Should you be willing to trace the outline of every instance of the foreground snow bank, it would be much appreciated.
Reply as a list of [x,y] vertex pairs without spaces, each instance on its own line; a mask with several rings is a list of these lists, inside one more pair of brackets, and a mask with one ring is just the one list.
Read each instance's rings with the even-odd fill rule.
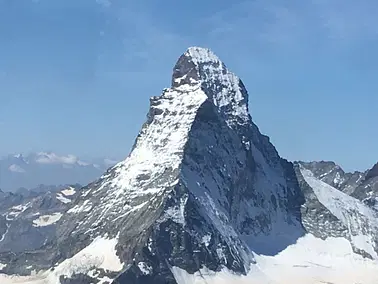
[[330,238],[323,240],[316,238],[312,235],[308,234],[302,238],[295,244],[290,246],[285,250],[275,256],[254,255],[258,264],[252,266],[250,273],[246,276],[242,276],[236,275],[225,269],[220,272],[214,272],[203,269],[199,272],[193,275],[189,274],[185,271],[175,266],[172,270],[178,284],[305,284],[319,284],[323,283],[342,284],[374,284],[378,283],[378,262],[366,259],[359,255],[353,253],[350,243],[345,238]]
[[[329,238],[323,241],[309,234],[299,239],[297,243],[290,246],[276,256],[255,255],[257,265],[252,265],[250,273],[246,276],[236,275],[226,269],[219,272],[210,271],[205,268],[192,275],[177,267],[173,267],[172,271],[178,284],[322,284],[326,283],[339,284],[378,284],[378,261],[367,259],[354,253],[349,242],[343,238]],[[106,270],[118,271],[122,269],[122,264],[115,253],[116,238],[111,240],[100,238],[94,241],[87,247],[71,258],[58,265],[54,271],[49,271],[29,277],[24,277],[0,275],[0,284],[52,284],[59,283],[59,275],[69,276],[75,273],[81,273],[93,276],[93,267],[102,268]],[[110,279],[98,279],[100,284]]]

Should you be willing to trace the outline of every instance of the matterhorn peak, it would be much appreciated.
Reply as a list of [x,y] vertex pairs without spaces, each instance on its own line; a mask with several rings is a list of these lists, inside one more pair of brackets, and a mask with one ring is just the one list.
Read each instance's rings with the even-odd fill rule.
[[225,65],[221,61],[211,50],[207,48],[195,47],[189,47],[179,58],[175,66],[174,66],[172,82],[172,87],[178,87],[184,84],[194,85],[207,80],[209,76],[206,76],[205,70],[216,72],[227,72]]
[[[267,137],[261,134],[248,113],[248,95],[241,80],[208,48],[191,47],[179,57],[173,71],[172,86],[150,100],[150,110],[130,154],[125,160],[108,169],[99,179],[81,188],[69,203],[65,197],[71,190],[61,191],[59,197],[67,206],[62,212],[58,221],[52,226],[53,238],[33,251],[0,253],[0,284],[11,277],[19,283],[62,283],[164,284],[227,283],[308,283],[320,275],[319,268],[334,265],[326,253],[335,244],[344,249],[336,256],[338,261],[353,250],[344,243],[323,241],[329,236],[344,238],[350,228],[350,240],[357,250],[374,259],[377,227],[372,211],[359,202],[316,179],[312,174],[282,159]],[[0,237],[9,242],[8,223],[14,216],[27,216],[30,225],[37,217],[31,214],[28,203],[11,207],[0,222]],[[341,262],[339,275],[344,275],[345,265]],[[322,282],[337,283],[331,278],[324,278]],[[77,161],[72,157],[63,157],[66,162]],[[56,161],[57,157],[50,154],[48,161]],[[374,270],[360,275],[377,275]],[[325,260],[318,264],[319,254]],[[325,248],[319,251],[319,243]],[[295,278],[299,274],[307,278]],[[41,230],[49,229],[46,224]],[[307,271],[314,274],[307,277]],[[281,272],[289,269],[289,274]]]
[[172,89],[177,90],[186,90],[196,88],[200,88],[206,95],[208,99],[217,107],[218,111],[225,119],[230,126],[236,123],[241,124],[247,124],[250,120],[248,109],[248,94],[241,79],[230,71],[222,61],[208,48],[194,47],[190,47],[179,58],[173,69],[172,84]]
[[209,48],[197,47],[189,47],[185,53],[183,54],[186,56],[190,57],[195,64],[215,63],[221,63],[221,61],[217,55],[211,50]]

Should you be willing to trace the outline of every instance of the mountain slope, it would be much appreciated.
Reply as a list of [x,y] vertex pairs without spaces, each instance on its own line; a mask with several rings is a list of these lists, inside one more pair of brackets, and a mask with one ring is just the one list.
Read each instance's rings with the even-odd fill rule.
[[301,165],[312,172],[315,177],[335,188],[336,188],[349,195],[351,195],[360,184],[361,184],[365,177],[366,173],[356,171],[352,173],[345,172],[341,167],[333,162],[321,161],[319,162],[300,162]]
[[366,204],[378,212],[378,163],[365,173],[365,176],[363,180],[356,189],[353,193],[352,195],[360,200],[361,200]]
[[[329,236],[340,237],[344,237],[350,241],[355,252],[372,259],[378,259],[378,214],[359,200],[340,191],[315,177],[311,171],[301,167],[300,173],[312,192],[316,199],[327,210],[319,209],[315,210],[315,214],[309,213],[310,218],[306,218],[306,213],[303,214],[305,227],[312,233],[316,235],[320,233],[325,233]],[[337,219],[337,222],[328,222],[329,218]]]
[[63,189],[53,191],[41,192],[32,191],[25,195],[10,193],[5,193],[1,192],[0,201],[0,253],[20,253],[30,250],[38,249],[50,240],[55,239],[56,224],[67,209],[72,201],[78,193],[78,187],[68,187]]
[[326,162],[322,161],[320,162],[299,162],[303,167],[311,171],[314,176],[327,184],[340,190],[345,193],[354,197],[362,201],[373,209],[378,211],[378,163],[376,164],[370,169],[364,172],[345,173],[341,168],[333,162]]

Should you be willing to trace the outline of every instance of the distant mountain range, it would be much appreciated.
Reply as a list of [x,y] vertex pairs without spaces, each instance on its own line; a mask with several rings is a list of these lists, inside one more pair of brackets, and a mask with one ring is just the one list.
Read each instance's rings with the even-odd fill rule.
[[35,188],[41,185],[56,185],[54,186],[69,184],[85,184],[97,178],[109,167],[115,165],[117,161],[106,158],[98,158],[88,161],[73,155],[61,155],[51,152],[40,152],[26,155],[20,154],[16,154],[8,155],[4,157],[0,157],[0,188],[4,191],[15,191],[21,188]]

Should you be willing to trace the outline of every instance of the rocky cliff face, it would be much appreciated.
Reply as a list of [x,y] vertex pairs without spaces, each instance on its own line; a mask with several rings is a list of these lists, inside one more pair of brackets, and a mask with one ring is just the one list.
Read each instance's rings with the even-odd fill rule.
[[296,173],[306,200],[305,204],[302,207],[302,212],[303,224],[307,231],[317,237],[324,239],[331,237],[336,237],[348,239],[352,246],[354,252],[368,258],[374,259],[378,259],[378,214],[365,198],[356,198],[360,192],[367,192],[365,183],[370,184],[369,171],[362,173],[355,172],[354,174],[345,173],[340,167],[330,162],[319,162],[305,163],[301,162],[296,164]]
[[366,173],[356,171],[352,173],[345,172],[341,167],[333,162],[327,161],[321,161],[319,162],[300,162],[302,166],[311,171],[314,175],[316,177],[322,181],[342,191],[349,195],[353,194],[353,193],[358,186],[361,185],[365,177]]
[[33,191],[28,191],[23,194],[8,193],[0,192],[0,253],[6,254],[21,253],[38,249],[50,241],[56,238],[56,224],[67,209],[69,205],[77,193],[78,188],[71,186],[67,186],[66,188],[58,190],[56,187],[54,191],[41,192]]
[[378,163],[376,164],[370,169],[364,172],[360,172],[356,171],[352,173],[344,172],[342,168],[333,162],[326,162],[323,161],[319,162],[299,162],[303,167],[311,171],[315,177],[333,187],[363,202],[374,210],[378,211]]
[[366,204],[378,212],[378,163],[373,166],[373,168],[365,172],[365,175],[363,180],[362,181],[353,193],[352,195],[360,200],[361,200]]

